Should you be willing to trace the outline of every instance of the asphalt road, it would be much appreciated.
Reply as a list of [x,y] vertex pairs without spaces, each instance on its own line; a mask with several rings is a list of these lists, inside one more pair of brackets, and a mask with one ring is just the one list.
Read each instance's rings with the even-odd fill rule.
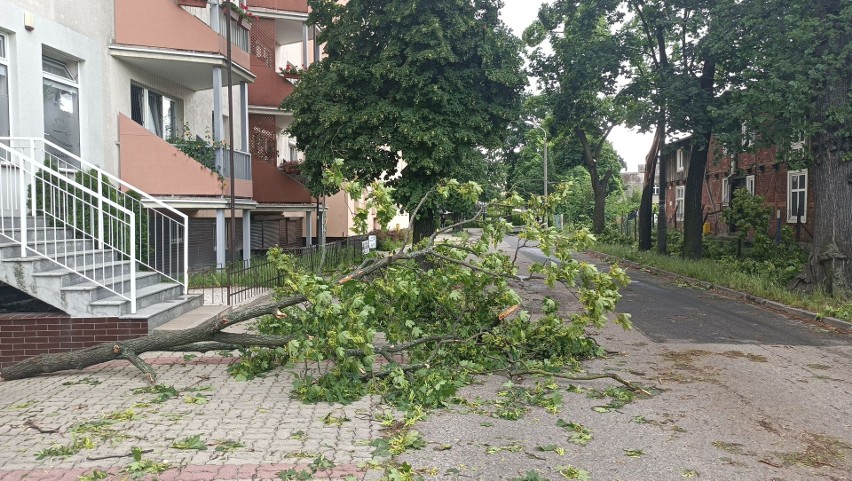
[[[430,413],[429,418],[415,425],[428,444],[424,449],[407,451],[399,459],[420,470],[428,481],[517,481],[523,479],[587,479],[591,481],[675,481],[692,478],[714,481],[852,481],[852,382],[852,346],[849,335],[704,290],[679,286],[666,277],[628,268],[632,283],[624,289],[617,310],[632,313],[635,329],[626,331],[611,323],[587,332],[607,350],[608,355],[581,363],[585,373],[615,373],[652,391],[652,396],[637,396],[635,401],[615,409],[601,409],[601,401],[588,390],[604,392],[617,386],[608,379],[571,384],[567,379],[557,379],[562,402],[552,411],[536,407],[515,422],[493,416],[493,407],[505,402],[506,377],[498,374],[481,377],[458,393],[466,402]],[[514,287],[532,312],[545,295],[557,301],[566,316],[578,307],[575,298],[564,287],[547,288],[537,279]],[[532,262],[547,260],[537,248],[523,248],[518,260],[522,271]],[[577,443],[572,433],[564,431],[565,420],[585,428],[592,438],[587,445]],[[512,385],[531,387],[542,381],[537,378],[515,377]],[[509,251],[518,238],[509,236],[501,247]],[[581,255],[581,260],[604,266],[603,262]]]
[[[628,269],[631,284],[621,291],[623,297],[617,307],[618,311],[630,313],[636,329],[655,342],[679,342],[778,345],[825,346],[850,345],[850,336],[838,334],[781,313],[710,292],[699,287],[678,286],[669,279],[636,269]],[[523,247],[520,252],[527,258],[539,262],[546,259],[543,253],[535,247]],[[604,267],[605,263],[586,254],[577,254],[578,259]],[[510,238],[509,242],[517,242],[516,238]]]

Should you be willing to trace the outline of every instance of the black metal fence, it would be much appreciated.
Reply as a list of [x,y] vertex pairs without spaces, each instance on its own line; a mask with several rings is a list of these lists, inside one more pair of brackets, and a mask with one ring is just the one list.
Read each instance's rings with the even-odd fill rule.
[[[237,305],[283,285],[285,277],[272,263],[264,257],[253,258],[247,266],[242,262],[230,266],[196,270],[190,273],[190,292],[204,295],[204,304]],[[356,236],[339,241],[327,243],[323,246],[317,245],[295,248],[284,248],[284,252],[295,257],[302,268],[315,273],[326,273],[351,266],[361,262],[363,258],[363,243],[367,240],[367,236]],[[323,262],[323,249],[326,256]]]

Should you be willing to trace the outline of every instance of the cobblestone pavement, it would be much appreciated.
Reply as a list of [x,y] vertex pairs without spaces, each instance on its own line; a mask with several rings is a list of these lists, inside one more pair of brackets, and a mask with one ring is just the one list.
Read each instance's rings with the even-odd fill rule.
[[[179,394],[160,403],[153,402],[159,395],[155,393],[134,393],[133,389],[149,387],[141,373],[128,363],[116,361],[80,371],[0,383],[0,480],[77,480],[79,476],[98,470],[108,472],[110,479],[130,479],[130,473],[122,473],[133,460],[129,454],[133,446],[143,449],[143,459],[158,462],[167,461],[172,468],[158,475],[160,480],[233,480],[278,479],[277,473],[290,468],[304,470],[322,454],[333,468],[317,472],[316,479],[362,479],[367,475],[358,465],[373,458],[369,440],[378,436],[378,424],[370,419],[374,400],[368,397],[347,406],[324,404],[310,405],[291,399],[292,376],[282,369],[246,383],[235,381],[226,372],[227,364],[235,359],[212,354],[186,359],[173,353],[150,353],[142,356],[157,370],[159,384],[176,387]],[[96,446],[69,456],[37,458],[45,449],[79,443],[87,436]],[[183,450],[170,447],[174,442],[196,435],[207,445],[205,450]],[[94,427],[95,432],[79,432],[84,423]],[[242,446],[227,449],[227,441],[239,442]]]

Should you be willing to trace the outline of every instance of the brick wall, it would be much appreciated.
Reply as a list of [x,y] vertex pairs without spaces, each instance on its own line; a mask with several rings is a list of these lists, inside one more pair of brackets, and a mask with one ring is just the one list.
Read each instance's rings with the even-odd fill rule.
[[37,354],[63,352],[90,346],[98,343],[124,340],[146,335],[148,331],[146,321],[127,321],[114,318],[72,318],[64,314],[50,313],[14,313],[12,314],[0,314],[0,368],[7,366]]
[[[779,210],[781,214],[780,224],[795,229],[795,223],[787,223],[787,177],[788,169],[785,163],[777,161],[776,148],[759,149],[753,153],[738,153],[737,158],[737,175],[729,177],[733,181],[744,182],[744,176],[753,175],[755,182],[755,194],[764,197],[764,205],[772,209],[771,217],[768,221],[767,233],[774,237],[778,223],[776,215]],[[710,222],[712,235],[726,235],[730,231],[720,212],[728,207],[722,204],[723,179],[731,175],[731,156],[722,156],[708,161],[702,193],[702,202],[706,220]],[[670,227],[682,230],[682,222],[674,222],[675,204],[675,187],[685,185],[685,172],[675,172],[675,152],[664,153],[664,161],[668,162],[667,218]],[[800,230],[799,240],[809,243],[812,239],[814,212],[814,193],[812,179],[808,175],[807,208],[806,221]],[[687,152],[687,163],[689,160],[689,144],[683,146]],[[715,144],[711,143],[711,152],[716,152]]]

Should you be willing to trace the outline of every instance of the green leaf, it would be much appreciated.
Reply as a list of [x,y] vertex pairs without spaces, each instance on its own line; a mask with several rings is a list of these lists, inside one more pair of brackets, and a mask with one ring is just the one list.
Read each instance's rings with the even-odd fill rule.
[[208,448],[203,440],[202,440],[200,435],[194,435],[174,442],[169,446],[176,449],[187,450],[205,450]]

